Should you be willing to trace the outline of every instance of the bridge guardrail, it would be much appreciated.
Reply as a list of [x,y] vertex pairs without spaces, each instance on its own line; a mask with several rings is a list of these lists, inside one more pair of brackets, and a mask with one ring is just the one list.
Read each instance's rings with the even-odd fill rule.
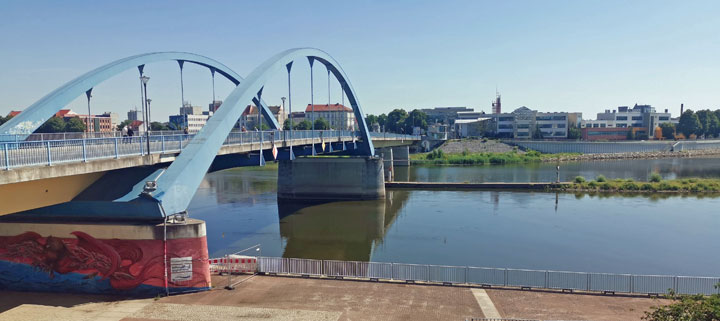
[[[182,151],[193,138],[194,134],[149,135],[149,145],[147,136],[87,138],[54,140],[44,140],[42,135],[39,140],[21,141],[16,141],[17,135],[11,140],[0,141],[0,168],[7,170],[20,167],[57,164],[73,162],[85,162],[98,159],[108,159],[147,154],[148,144],[151,154],[173,153]],[[262,148],[270,148],[272,142],[278,142],[290,140],[310,139],[314,138],[318,142],[333,142],[339,140],[349,140],[353,137],[357,138],[359,133],[355,131],[327,130],[294,130],[290,131],[270,131],[230,132],[223,145],[234,145],[268,143]],[[385,135],[382,137],[413,139],[415,136],[394,134],[389,136]]]
[[679,294],[711,294],[720,293],[720,289],[714,286],[720,282],[720,277],[708,277],[598,273],[543,270],[517,269],[459,266],[451,266],[396,263],[325,260],[267,257],[258,257],[258,272],[268,273],[373,279],[432,282],[436,283],[459,284],[478,286],[507,286],[523,288],[535,288],[578,291],[647,294],[666,294],[670,289]]

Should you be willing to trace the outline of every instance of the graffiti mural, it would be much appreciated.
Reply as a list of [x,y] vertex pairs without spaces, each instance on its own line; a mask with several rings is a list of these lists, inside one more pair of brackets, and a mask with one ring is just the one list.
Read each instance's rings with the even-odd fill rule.
[[[167,240],[168,264],[164,263],[164,245],[162,240],[97,239],[86,233],[79,231],[69,233],[75,238],[63,238],[51,236],[44,237],[34,232],[27,232],[14,236],[0,238],[0,287],[23,290],[64,291],[90,293],[143,294],[152,295],[164,292],[166,282],[172,292],[209,289],[210,279],[207,260],[207,246],[205,237]],[[188,258],[191,265],[182,278],[172,277],[170,267],[170,260],[177,257]],[[167,281],[165,273],[166,265],[168,269]]]

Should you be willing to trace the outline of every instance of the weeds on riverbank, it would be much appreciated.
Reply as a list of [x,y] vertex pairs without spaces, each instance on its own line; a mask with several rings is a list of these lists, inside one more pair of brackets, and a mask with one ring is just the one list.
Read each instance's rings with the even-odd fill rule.
[[648,182],[636,181],[632,179],[615,179],[609,180],[602,176],[598,176],[595,180],[587,181],[581,176],[576,177],[572,183],[566,187],[561,189],[565,190],[591,191],[610,192],[662,192],[666,191],[679,192],[720,192],[720,179],[709,179],[691,178],[668,180],[662,180],[659,175],[654,174]]
[[411,155],[411,161],[415,164],[452,165],[478,165],[501,164],[513,164],[539,162],[549,159],[561,158],[571,155],[580,155],[567,153],[561,154],[543,154],[539,152],[530,150],[522,154],[516,150],[502,153],[492,153],[488,152],[472,153],[466,150],[461,153],[444,153],[441,149],[436,149],[429,153],[417,154]]

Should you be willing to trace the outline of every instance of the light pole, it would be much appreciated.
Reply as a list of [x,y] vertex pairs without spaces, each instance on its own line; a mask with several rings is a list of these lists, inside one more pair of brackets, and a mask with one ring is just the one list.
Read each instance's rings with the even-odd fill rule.
[[145,100],[146,105],[144,118],[147,120],[145,123],[146,134],[147,152],[149,156],[150,154],[149,129],[149,124],[150,120],[149,115],[149,107],[150,99],[147,98],[147,84],[150,78],[150,77],[145,76],[141,76],[140,78],[143,84],[143,85]]
[[87,137],[89,136],[90,128],[91,113],[90,104],[90,100],[92,96],[91,91],[92,93],[92,88],[90,88],[90,89],[86,91],[87,100],[88,110],[88,115],[87,119],[86,130],[87,135],[85,136]]

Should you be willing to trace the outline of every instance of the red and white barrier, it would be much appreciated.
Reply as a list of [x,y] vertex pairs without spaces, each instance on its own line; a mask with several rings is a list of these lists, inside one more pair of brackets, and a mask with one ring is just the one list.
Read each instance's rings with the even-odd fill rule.
[[215,273],[217,274],[230,272],[231,273],[255,273],[257,270],[257,257],[231,255],[228,257],[209,259],[209,265],[210,273]]

